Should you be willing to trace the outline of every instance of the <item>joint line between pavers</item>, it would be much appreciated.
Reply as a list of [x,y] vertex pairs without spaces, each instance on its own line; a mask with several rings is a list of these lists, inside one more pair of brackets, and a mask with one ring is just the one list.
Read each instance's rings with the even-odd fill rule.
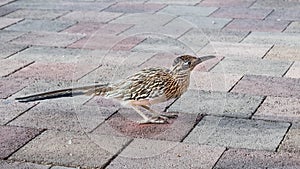
[[292,123],[288,122],[290,124],[285,133],[278,145],[275,150],[275,152],[278,152],[280,146],[284,140],[287,134],[292,126]]
[[88,75],[89,74],[95,71],[103,65],[101,64],[99,65],[90,71],[80,77],[74,80],[77,82],[81,79]]
[[267,51],[263,56],[262,59],[264,59],[269,52],[273,49],[275,45],[273,44]]
[[133,24],[132,25],[124,30],[123,30],[115,35],[118,36],[122,34],[128,30],[129,30],[135,26],[137,25]]
[[25,50],[29,48],[30,47],[32,46],[30,45],[26,45],[24,48],[11,54],[4,58],[5,59],[6,59],[12,56]]
[[253,4],[250,4],[247,8],[251,9],[250,8],[258,1],[256,0],[251,3]]
[[223,26],[220,30],[225,30],[223,29],[229,25],[229,24],[233,22],[235,18],[231,18],[231,20]]
[[25,20],[24,18],[14,23],[8,25],[0,29],[0,30],[4,30],[4,29],[16,24],[21,22]]
[[105,163],[101,168],[105,169],[108,165],[109,166],[112,161],[119,156],[119,155],[123,150],[129,146],[134,139],[132,139],[127,142],[129,143],[127,143],[114,155],[113,156],[113,157],[108,160],[109,161]]
[[264,20],[269,16],[276,10],[272,9],[270,13],[265,16],[262,20]]
[[243,42],[252,32],[253,31],[249,31],[240,41],[237,42],[239,43]]
[[235,83],[228,91],[227,93],[230,93],[237,84],[243,79],[245,75],[244,75],[236,82]]
[[[207,72],[211,71],[211,70],[219,64],[221,64],[219,63],[225,59],[225,57],[221,58],[221,59],[218,63],[214,65],[210,68],[209,68]],[[204,47],[203,46],[203,48],[204,48]]]
[[261,106],[265,100],[266,100],[267,96],[263,96],[263,98],[258,106],[253,112],[253,114],[252,112],[249,118],[249,119],[253,119],[252,118],[257,111]]
[[[220,10],[221,8],[222,7],[218,7],[218,8],[211,12],[207,17],[211,17],[211,14],[212,15],[216,12]],[[215,17],[212,17],[212,19],[213,18]],[[227,24],[226,23],[226,25],[227,25]]]
[[113,3],[105,8],[104,8],[98,12],[103,12],[104,11],[117,4],[118,4],[118,2],[114,2],[116,3]]
[[178,142],[182,143],[188,136],[195,128],[205,116],[208,116],[206,114],[202,114],[198,113],[194,124],[192,128],[186,133],[187,134],[183,136],[183,138]]
[[290,21],[285,28],[281,31],[282,33],[290,26],[293,21]]
[[122,13],[121,15],[111,19],[105,22],[102,22],[106,24],[107,24],[125,15],[126,15],[126,13]]
[[3,77],[7,77],[20,70],[36,62],[34,61],[31,62],[17,69],[6,75],[2,76]]
[[287,70],[283,73],[282,77],[284,77],[293,65],[295,62],[296,61],[293,61]]
[[57,31],[58,33],[62,32],[75,25],[79,23],[77,20],[76,22],[73,23],[75,24],[71,24],[69,25],[65,28],[61,30]]
[[219,161],[220,161],[222,157],[225,153],[225,152],[229,150],[229,148],[225,147],[225,149],[215,163],[212,167],[212,169],[214,169]]

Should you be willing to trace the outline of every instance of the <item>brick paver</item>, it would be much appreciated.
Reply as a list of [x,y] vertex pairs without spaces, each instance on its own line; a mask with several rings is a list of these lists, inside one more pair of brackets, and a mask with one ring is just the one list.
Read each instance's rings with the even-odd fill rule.
[[283,76],[284,74],[288,69],[292,63],[293,62],[285,61],[279,61],[266,59],[246,58],[232,58],[226,57],[228,58],[223,59],[219,64],[212,69],[212,72],[222,73],[241,74],[261,75],[278,76]]
[[[296,0],[116,0],[53,0],[49,1],[27,0],[0,0],[0,151],[0,168],[74,169],[79,168],[142,168],[219,168],[299,168],[299,146],[300,53],[299,49],[300,43],[300,3]],[[176,57],[184,54],[199,56],[213,55],[217,57],[198,65],[191,74],[190,85],[187,91],[181,98],[152,106],[155,111],[169,113],[178,113],[178,118],[170,119],[168,124],[155,124],[139,125],[136,121],[143,119],[135,111],[113,100],[106,99],[102,97],[78,96],[28,103],[17,102],[14,98],[33,94],[65,88],[96,84],[115,83],[142,69],[153,66],[170,68]],[[152,114],[146,111],[148,116]]]
[[74,24],[76,23],[74,22],[67,21],[69,22],[61,21],[42,20],[31,20],[27,19],[7,28],[6,29],[6,30],[21,31],[25,31],[29,32],[34,31],[42,31],[57,32],[61,31],[69,27]]
[[286,135],[284,139],[279,148],[279,151],[286,152],[298,153],[299,155],[300,151],[300,145],[299,141],[300,137],[300,124],[298,123],[293,123],[292,126]]
[[192,145],[163,141],[158,141],[139,139],[135,139],[108,167],[109,169],[116,168],[128,168],[137,169],[141,167],[140,164],[142,163],[144,168],[155,168],[159,169],[168,168],[177,168],[175,169],[184,168],[212,168],[214,164],[223,152],[224,148],[219,147],[215,147]]
[[[128,143],[129,139],[125,138],[119,138],[108,136],[97,136],[81,134],[69,132],[50,131],[46,131],[38,137],[27,144],[23,147],[17,152],[12,155],[9,159],[14,160],[25,160],[31,162],[33,161],[39,163],[60,165],[78,167],[76,166],[89,167],[96,167],[100,168],[104,166],[124,145]],[[36,150],[40,150],[37,154]],[[108,147],[104,147],[105,144]]]
[[286,132],[290,125],[289,123],[274,122],[257,120],[240,119],[232,118],[221,117],[205,116],[199,123],[188,136],[184,141],[185,142],[190,143],[211,145],[218,146],[224,146],[232,148],[244,148],[249,149],[264,150],[275,151],[278,146],[283,138]]
[[31,128],[27,128],[11,126],[0,126],[0,150],[0,159],[4,159],[7,158],[13,153],[20,148],[29,141],[38,135],[41,131],[42,130],[39,130]]
[[292,66],[285,75],[285,77],[296,78],[300,78],[300,62],[298,61],[296,62],[294,62]]
[[300,120],[300,111],[299,113],[300,107],[300,99],[289,97],[290,98],[280,97],[275,97],[269,96],[271,97],[267,97],[254,115],[253,118],[258,119],[280,120],[281,121],[292,121],[299,122]]
[[220,159],[215,167],[217,169],[226,168],[230,169],[239,168],[251,169],[258,168],[299,168],[300,164],[300,160],[298,155],[297,154],[287,153],[277,153],[265,151],[257,151],[245,150],[233,149],[225,152]]
[[[174,112],[172,111],[199,114],[197,113],[205,114],[220,115],[224,115],[234,117],[250,117],[251,115],[256,109],[260,104],[262,100],[262,97],[254,96],[248,96],[243,94],[239,94],[220,92],[210,92],[193,90],[189,90],[179,99],[173,104],[171,106],[168,111]],[[191,106],[187,103],[193,103],[195,106]]]
[[266,76],[262,76],[246,75],[237,84],[233,89],[232,92],[247,93],[254,95],[261,95],[274,96],[291,97],[295,97],[300,98],[300,87],[298,84],[300,83],[299,79],[288,78],[276,77]]

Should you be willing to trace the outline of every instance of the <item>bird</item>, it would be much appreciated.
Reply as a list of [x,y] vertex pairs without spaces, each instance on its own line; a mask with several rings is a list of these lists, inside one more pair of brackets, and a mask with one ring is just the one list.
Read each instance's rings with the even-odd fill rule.
[[[80,95],[97,96],[103,97],[109,99],[117,100],[122,105],[134,109],[143,119],[137,122],[140,124],[161,124],[168,123],[168,119],[177,117],[176,114],[161,113],[157,112],[150,107],[155,104],[165,102],[171,99],[178,99],[181,95],[187,91],[190,83],[190,76],[193,69],[199,64],[207,60],[215,58],[213,55],[198,57],[190,55],[182,55],[175,58],[171,67],[170,68],[152,67],[143,69],[132,75],[124,79],[114,83],[104,84],[97,84],[89,86],[70,88],[52,91],[16,98],[14,98],[20,102],[29,102],[41,100],[65,97],[72,97]],[[152,116],[148,117],[141,109],[148,111]]]

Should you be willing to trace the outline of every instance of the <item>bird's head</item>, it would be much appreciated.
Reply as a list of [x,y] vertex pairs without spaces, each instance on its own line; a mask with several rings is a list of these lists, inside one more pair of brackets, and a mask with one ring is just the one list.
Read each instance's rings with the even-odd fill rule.
[[178,57],[174,60],[172,67],[173,66],[173,71],[191,71],[199,64],[209,59],[215,58],[215,56],[209,56],[197,57],[189,55],[183,55]]

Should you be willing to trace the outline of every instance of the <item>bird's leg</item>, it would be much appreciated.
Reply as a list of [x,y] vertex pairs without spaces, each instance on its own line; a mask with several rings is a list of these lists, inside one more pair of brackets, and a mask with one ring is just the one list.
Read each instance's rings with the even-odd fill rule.
[[153,118],[161,118],[165,120],[167,120],[169,118],[174,118],[178,117],[178,114],[173,114],[175,113],[170,114],[172,113],[167,114],[159,113],[152,109],[148,106],[145,105],[141,105],[141,107],[142,107],[154,114]]
[[148,117],[134,105],[132,105],[132,107],[139,115],[143,117],[143,120],[142,121],[138,121],[139,124],[147,124],[151,123],[156,124],[161,124],[165,123],[165,120],[162,120],[150,118]]

